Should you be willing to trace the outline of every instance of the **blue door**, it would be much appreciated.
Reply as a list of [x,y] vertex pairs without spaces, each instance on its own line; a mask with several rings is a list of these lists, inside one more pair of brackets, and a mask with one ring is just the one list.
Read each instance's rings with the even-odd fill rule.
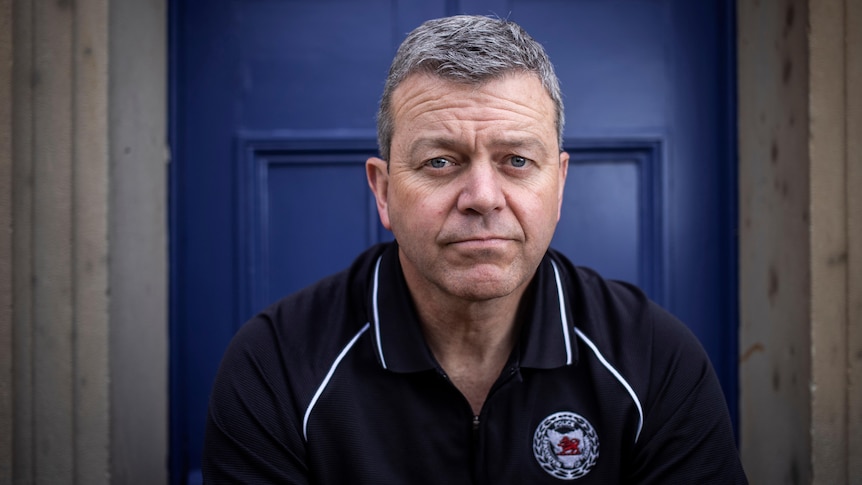
[[403,36],[425,19],[459,13],[491,14],[517,21],[546,46],[562,82],[566,105],[565,149],[572,155],[561,222],[553,244],[580,264],[594,267],[607,276],[634,282],[687,323],[701,339],[715,366],[735,416],[736,398],[735,142],[733,21],[732,1],[648,0],[428,0],[420,2],[401,0],[185,0],[171,3],[171,146],[171,468],[172,484],[197,482],[208,395],[223,350],[241,322],[272,301],[345,266],[367,245],[392,238],[378,223],[373,198],[366,186],[363,163],[376,152],[374,115],[389,63]]

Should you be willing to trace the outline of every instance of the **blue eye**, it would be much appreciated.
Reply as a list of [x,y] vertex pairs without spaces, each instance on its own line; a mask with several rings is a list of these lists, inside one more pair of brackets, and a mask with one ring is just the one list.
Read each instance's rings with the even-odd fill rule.
[[510,162],[513,167],[519,168],[524,167],[527,163],[528,160],[526,158],[519,156],[513,156],[510,158]]
[[450,162],[444,158],[435,158],[428,161],[428,165],[433,168],[444,168],[450,164]]

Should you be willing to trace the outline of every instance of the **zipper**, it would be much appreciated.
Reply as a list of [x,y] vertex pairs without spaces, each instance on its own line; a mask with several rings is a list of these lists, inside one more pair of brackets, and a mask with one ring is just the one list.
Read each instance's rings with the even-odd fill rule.
[[[480,447],[480,429],[481,421],[480,414],[473,414],[470,426],[471,448],[472,475],[473,483],[480,483],[479,478],[483,466],[479,462],[481,454],[479,449]],[[517,366],[513,365],[504,371],[498,381],[494,383],[489,392],[486,401],[493,395],[496,390],[517,375]],[[460,392],[443,369],[438,366],[437,373],[446,381],[460,394]],[[465,405],[470,410],[470,405],[466,398],[461,394]]]
[[480,439],[480,415],[473,415],[471,426],[471,446],[470,451],[471,473],[472,483],[475,484],[481,483],[480,476],[482,475],[481,471],[482,469],[480,447],[479,443]]

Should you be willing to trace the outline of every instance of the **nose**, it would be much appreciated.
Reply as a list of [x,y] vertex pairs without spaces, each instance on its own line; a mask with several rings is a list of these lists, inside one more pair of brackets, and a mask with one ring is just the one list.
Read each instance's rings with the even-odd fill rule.
[[484,215],[499,209],[505,205],[505,199],[502,176],[491,163],[482,162],[480,163],[471,163],[470,167],[463,175],[462,185],[458,200],[458,209],[463,212],[472,212]]

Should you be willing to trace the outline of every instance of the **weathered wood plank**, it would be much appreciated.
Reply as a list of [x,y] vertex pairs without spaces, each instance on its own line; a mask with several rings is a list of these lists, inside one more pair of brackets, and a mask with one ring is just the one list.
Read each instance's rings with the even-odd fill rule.
[[810,244],[811,300],[812,372],[811,376],[812,442],[812,475],[814,483],[848,483],[847,468],[847,279],[848,273],[846,163],[846,116],[844,0],[818,0],[809,2],[809,89],[810,117],[809,138],[811,202]]
[[13,69],[13,61],[12,0],[0,0],[0,483],[12,483],[13,427],[14,402],[13,397],[13,361],[14,349],[12,323],[13,264],[13,207],[12,203],[13,157],[12,139],[13,121],[12,115]]
[[32,251],[33,225],[33,85],[35,80],[33,61],[33,2],[15,0],[13,4],[13,56],[14,70],[12,103],[13,107],[13,219],[15,226],[13,237],[13,296],[14,312],[13,316],[14,338],[14,426],[13,481],[17,484],[30,484],[35,482],[34,400],[33,369],[33,264]]
[[74,401],[74,444],[75,484],[108,484],[110,423],[109,394],[108,237],[108,192],[109,188],[108,157],[109,144],[108,105],[109,88],[108,69],[109,43],[108,0],[75,0],[73,57],[74,61],[73,81],[74,91],[73,119],[75,141],[74,145],[72,182],[73,192],[73,244],[74,312],[73,316],[75,336],[74,347],[75,373],[73,377]]
[[68,482],[74,475],[74,341],[72,232],[73,210],[72,167],[74,147],[73,93],[73,5],[71,1],[54,2],[34,1],[34,97],[33,168],[34,172],[32,253],[33,257],[33,352],[35,475],[37,484],[52,484]]

